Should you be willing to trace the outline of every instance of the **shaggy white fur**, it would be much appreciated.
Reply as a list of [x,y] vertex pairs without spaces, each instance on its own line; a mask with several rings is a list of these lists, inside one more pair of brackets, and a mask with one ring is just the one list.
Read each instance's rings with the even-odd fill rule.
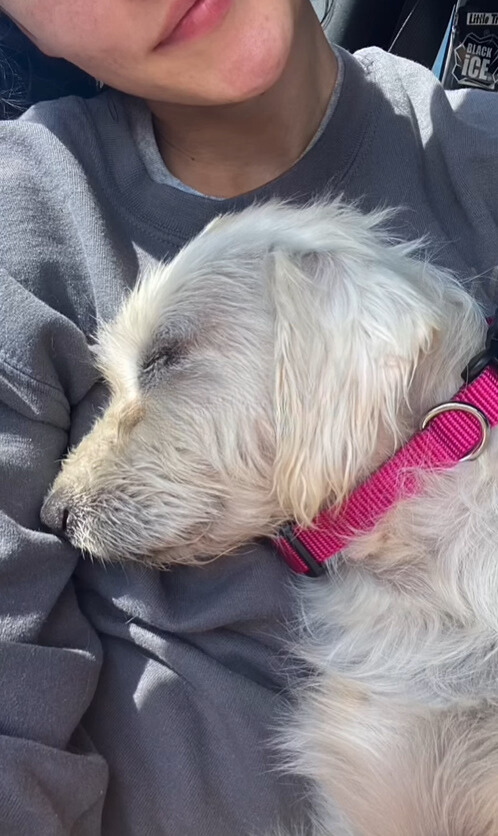
[[[451,276],[428,265],[415,245],[390,241],[380,230],[386,216],[366,215],[335,202],[298,208],[273,203],[214,221],[168,265],[161,265],[140,281],[114,322],[101,330],[97,356],[112,393],[109,406],[88,436],[69,454],[50,497],[65,507],[66,534],[75,545],[102,559],[145,560],[156,565],[197,561],[229,552],[244,540],[271,534],[289,517],[308,524],[322,507],[339,502],[416,430],[426,410],[457,392],[461,370],[484,343],[485,319],[477,304]],[[498,530],[497,442],[495,436],[480,459],[424,478],[423,494],[395,505],[370,534],[355,539],[323,579],[296,582],[301,632],[296,651],[317,672],[298,694],[298,706],[285,724],[282,747],[285,764],[313,781],[316,836],[496,836],[498,832],[498,568],[494,538]]]

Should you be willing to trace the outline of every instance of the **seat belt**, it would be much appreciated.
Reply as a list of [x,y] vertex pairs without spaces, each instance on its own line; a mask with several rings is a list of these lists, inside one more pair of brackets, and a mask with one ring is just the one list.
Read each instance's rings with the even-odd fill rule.
[[400,56],[413,60],[427,67],[432,68],[445,34],[456,0],[406,0],[397,23],[388,51]]

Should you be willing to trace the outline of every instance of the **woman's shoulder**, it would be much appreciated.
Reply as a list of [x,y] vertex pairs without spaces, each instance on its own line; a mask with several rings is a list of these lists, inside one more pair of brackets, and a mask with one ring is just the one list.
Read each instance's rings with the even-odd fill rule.
[[122,111],[119,95],[108,92],[89,100],[73,95],[54,100],[37,103],[16,119],[0,122],[0,177],[2,183],[15,177],[18,185],[33,178],[43,187],[43,177],[47,175],[61,182],[78,169],[88,171],[101,165],[100,159],[105,150],[100,140],[113,120],[124,127],[125,120],[117,118],[118,109]]
[[[13,249],[20,259],[22,252],[22,242],[30,240],[34,248],[42,241],[59,242],[71,249],[71,242],[82,237],[85,218],[96,213],[106,194],[112,188],[106,157],[111,154],[108,125],[115,119],[117,97],[104,94],[90,100],[74,96],[36,104],[15,120],[0,122],[0,215],[2,219],[2,235],[0,239],[0,260],[3,265],[8,264],[7,251]],[[124,116],[118,123],[124,129]]]
[[495,217],[498,189],[498,170],[496,163],[498,148],[498,93],[468,88],[450,91],[446,90],[430,69],[410,60],[387,53],[380,49],[370,48],[355,53],[355,58],[363,65],[366,78],[374,85],[379,106],[377,111],[383,114],[384,123],[377,132],[392,142],[410,142],[416,149],[428,176],[451,179],[456,190],[484,201]]
[[[99,111],[105,114],[104,104],[73,97],[36,104],[18,119],[0,123],[0,215],[2,219],[0,241],[0,307],[3,316],[0,340],[0,374],[8,356],[9,367],[26,378],[48,383],[51,392],[64,379],[67,390],[79,397],[82,388],[73,379],[73,368],[88,361],[86,339],[95,329],[97,303],[113,307],[122,290],[123,274],[113,261],[113,241],[99,223],[102,201],[96,186],[102,166],[98,139]],[[78,372],[84,384],[89,375]]]
[[84,101],[71,98],[37,104],[16,120],[0,122],[0,215],[2,219],[2,234],[0,238],[0,265],[21,278],[36,262],[40,265],[57,240],[70,252],[71,239],[78,234],[70,222],[73,206],[83,180],[78,144],[70,138],[80,135],[79,144],[83,147],[88,141],[88,132]]
[[110,228],[101,218],[112,215],[105,212],[105,149],[99,139],[100,119],[109,113],[105,97],[99,102],[69,97],[55,101],[37,104],[15,121],[0,123],[0,215],[2,219],[0,241],[0,306],[9,322],[16,323],[16,334],[24,333],[26,345],[31,344],[40,322],[50,321],[51,332],[57,323],[66,331],[74,326],[86,334],[94,332],[97,298],[101,307],[112,307],[135,269],[132,252],[122,265],[116,264],[115,249],[122,244],[115,227]]
[[434,131],[434,127],[439,127],[439,116],[443,115],[453,120],[492,137],[498,136],[498,95],[493,95],[488,91],[466,88],[449,91],[443,88],[441,83],[431,70],[413,61],[387,52],[377,47],[370,47],[358,51],[353,55],[361,64],[367,77],[384,95],[389,101],[395,113],[402,115],[410,115],[421,124],[422,130]]

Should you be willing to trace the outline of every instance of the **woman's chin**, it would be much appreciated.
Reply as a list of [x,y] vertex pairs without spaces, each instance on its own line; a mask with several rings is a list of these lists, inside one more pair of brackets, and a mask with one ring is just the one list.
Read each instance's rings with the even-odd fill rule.
[[[155,56],[155,89],[143,98],[171,104],[222,106],[241,103],[262,95],[273,87],[281,77],[289,60],[293,43],[294,22],[290,3],[286,0],[278,0],[265,12],[261,5],[261,0],[249,0],[244,9],[244,3],[235,4],[220,30],[200,39]],[[169,89],[168,80],[175,78],[175,90]]]

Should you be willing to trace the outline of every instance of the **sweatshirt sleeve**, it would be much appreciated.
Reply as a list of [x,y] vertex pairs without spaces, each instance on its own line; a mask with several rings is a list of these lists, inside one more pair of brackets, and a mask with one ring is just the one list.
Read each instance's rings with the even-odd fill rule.
[[[0,832],[6,836],[87,834],[97,836],[108,775],[104,761],[93,749],[79,724],[96,688],[101,662],[100,640],[79,609],[71,580],[78,555],[67,545],[41,529],[39,518],[41,504],[67,445],[70,411],[64,391],[52,382],[37,379],[29,368],[19,368],[14,360],[15,348],[11,332],[12,317],[0,324]],[[37,346],[33,318],[28,330],[33,352],[38,358],[44,350],[43,343]],[[28,337],[21,323],[31,313],[21,305],[17,312],[19,339]],[[0,272],[0,280],[4,294],[10,279]],[[41,341],[53,347],[52,340],[43,338],[43,327],[38,328]]]
[[[82,322],[93,294],[86,284],[85,262],[78,248],[79,236],[67,197],[53,185],[48,168],[49,155],[43,132],[19,124],[0,128],[0,833],[4,836],[99,836],[108,769],[83,729],[82,719],[96,691],[101,665],[101,647],[98,635],[79,609],[73,578],[79,553],[41,527],[40,507],[66,450],[78,405],[96,382]],[[63,156],[55,161],[60,169],[66,163]]]
[[[69,150],[45,126],[18,120],[0,125],[0,836],[99,836],[108,778],[107,765],[84,729],[84,715],[93,700],[101,672],[102,650],[98,635],[79,607],[75,577],[79,553],[43,528],[40,519],[41,506],[84,411],[98,382],[87,343],[96,319],[94,292],[86,247],[93,247],[99,224],[90,210],[89,189],[80,165]],[[94,235],[86,237],[77,209],[82,204],[87,210]]]

